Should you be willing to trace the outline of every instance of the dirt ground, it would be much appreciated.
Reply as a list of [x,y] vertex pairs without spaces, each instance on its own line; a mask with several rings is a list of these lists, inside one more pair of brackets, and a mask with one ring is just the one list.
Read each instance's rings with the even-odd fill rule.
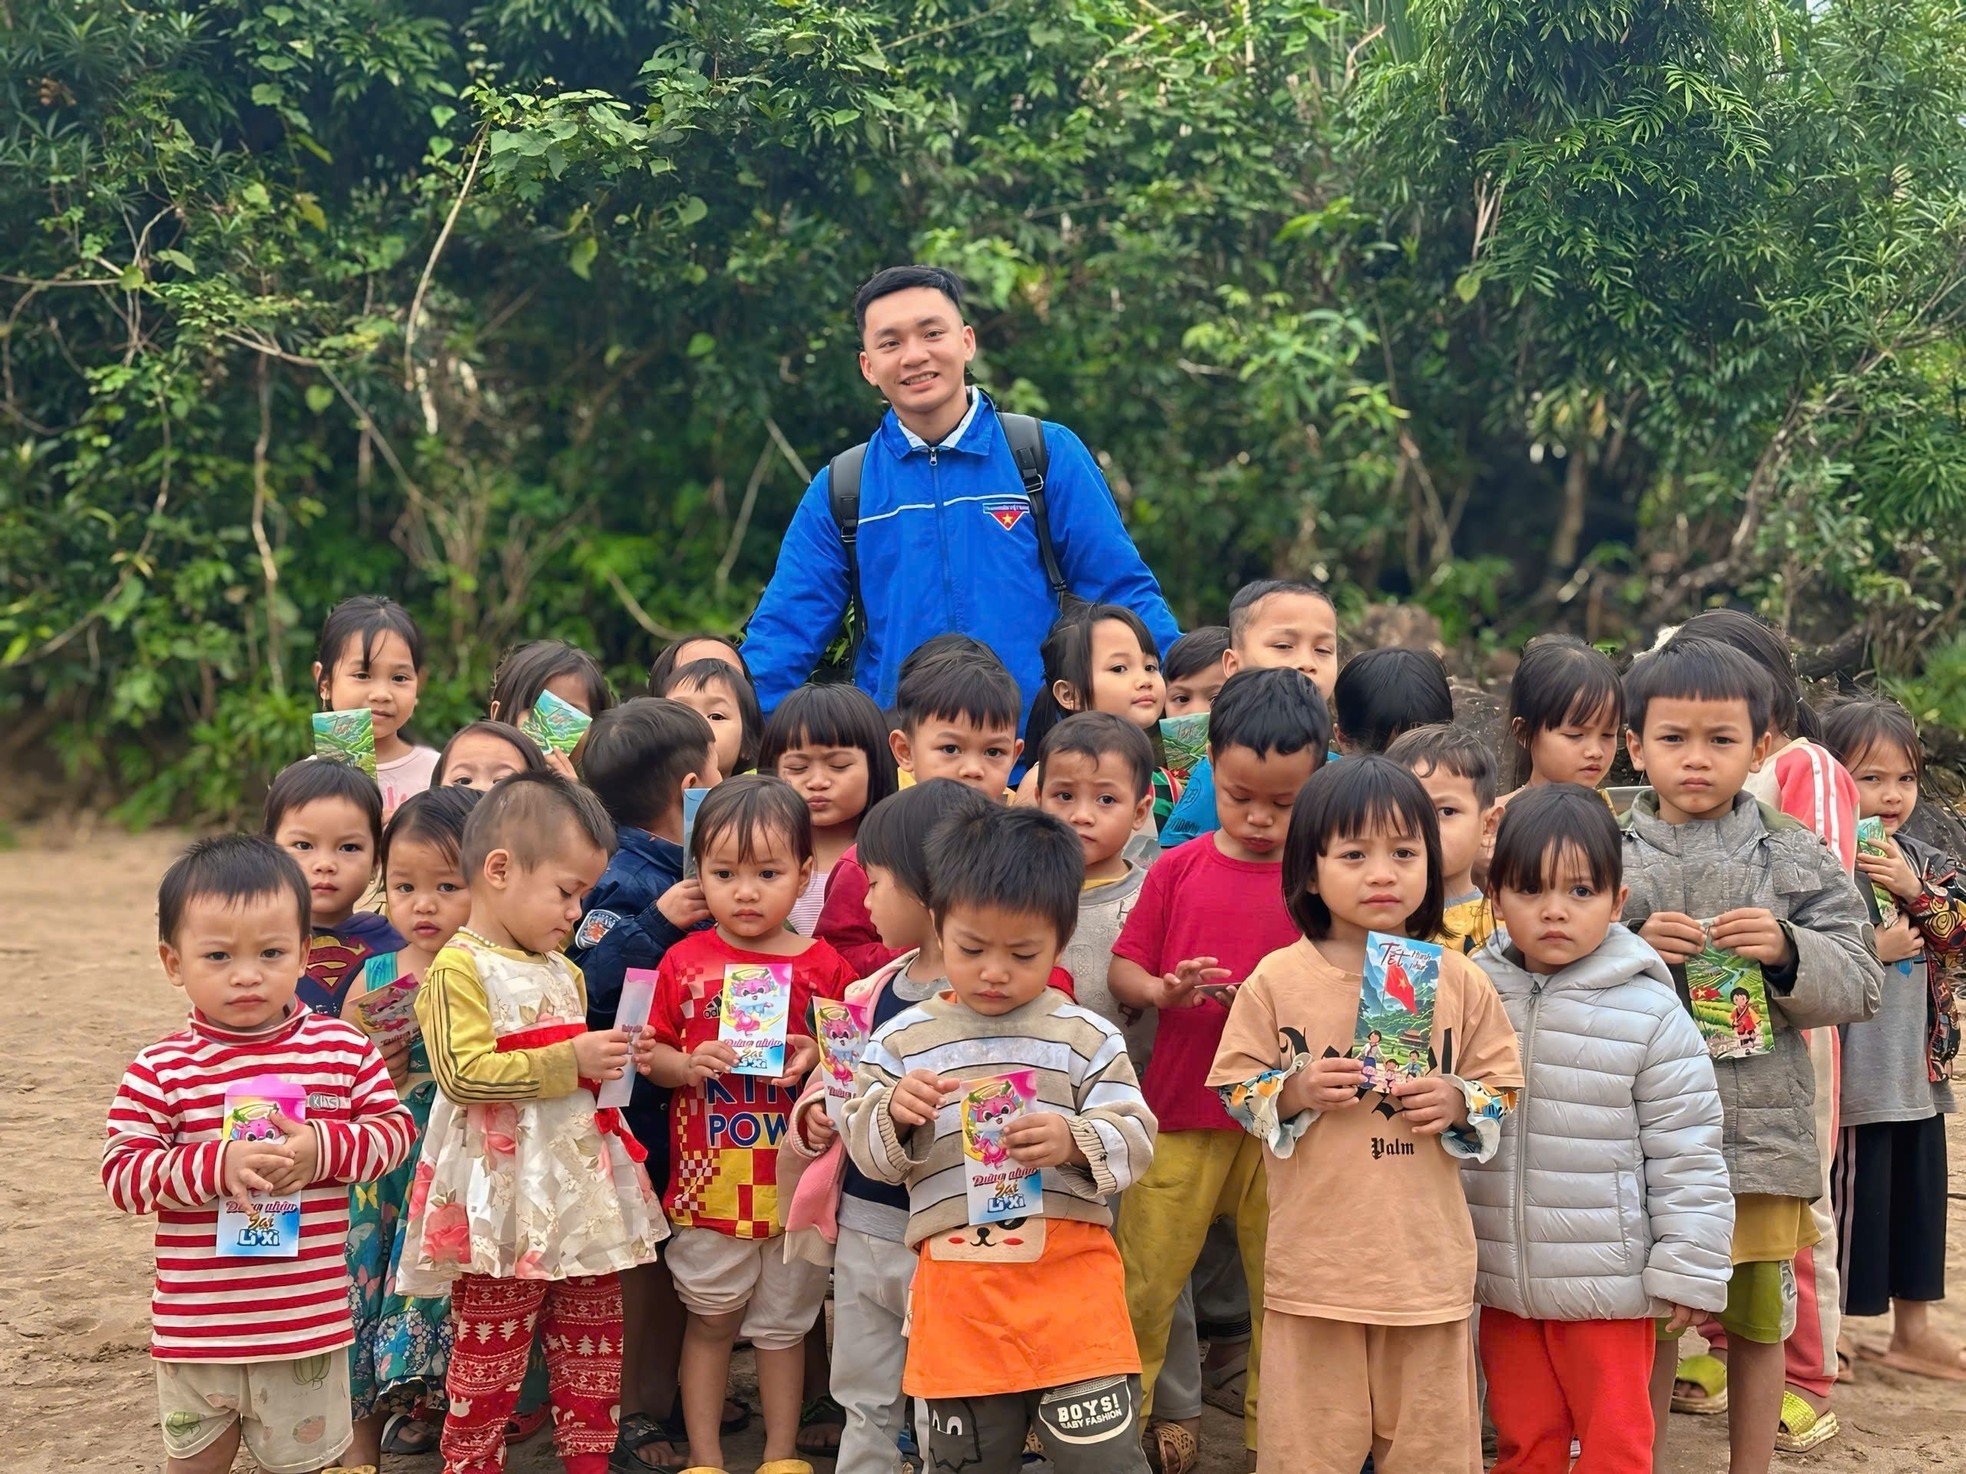
[[[126,1061],[182,1018],[182,1005],[157,968],[154,938],[154,887],[181,837],[161,834],[135,838],[100,829],[87,837],[24,834],[19,848],[0,853],[0,897],[5,897],[0,955],[11,992],[0,1035],[11,1067],[0,1091],[0,1242],[8,1250],[0,1276],[0,1467],[11,1473],[151,1470],[162,1465],[146,1345],[151,1225],[113,1211],[99,1184],[99,1147],[107,1106]],[[1836,1400],[1846,1432],[1813,1455],[1778,1459],[1778,1468],[1889,1474],[1966,1468],[1966,1385],[1922,1381],[1868,1364]],[[1672,1418],[1670,1469],[1678,1474],[1725,1469],[1724,1419]],[[1952,1129],[1951,1269],[1955,1286],[1966,1284],[1966,1122]],[[1211,1409],[1205,1431],[1208,1474],[1242,1469],[1238,1422]],[[517,1451],[509,1467],[524,1474],[545,1474],[560,1467],[544,1437]],[[756,1430],[727,1449],[736,1471],[755,1468],[759,1445]],[[388,1459],[389,1474],[435,1474],[436,1459]],[[1966,1334],[1966,1314],[1957,1298],[1941,1312],[1952,1335]],[[1858,1323],[1859,1333],[1878,1339],[1884,1324]]]

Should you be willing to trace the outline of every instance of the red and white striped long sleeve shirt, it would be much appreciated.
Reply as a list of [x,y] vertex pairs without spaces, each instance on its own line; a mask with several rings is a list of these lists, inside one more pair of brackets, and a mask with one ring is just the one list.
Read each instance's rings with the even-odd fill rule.
[[[123,1078],[109,1114],[102,1172],[111,1199],[123,1211],[157,1215],[152,1355],[161,1360],[244,1362],[293,1358],[336,1349],[353,1341],[344,1251],[349,1230],[348,1185],[378,1177],[405,1159],[415,1138],[414,1120],[399,1100],[370,1039],[349,1023],[299,1008],[272,1031],[249,1035],[225,1031],[194,1014],[187,1027],[142,1050]],[[259,1076],[276,1076],[307,1090],[306,1118],[319,1139],[319,1176],[301,1192],[301,1244],[296,1258],[221,1258],[216,1251],[224,1098],[228,1088]]]

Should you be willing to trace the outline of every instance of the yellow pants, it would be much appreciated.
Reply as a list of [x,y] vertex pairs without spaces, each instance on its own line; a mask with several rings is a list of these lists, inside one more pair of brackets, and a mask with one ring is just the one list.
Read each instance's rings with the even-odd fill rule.
[[1216,1217],[1228,1217],[1234,1225],[1248,1288],[1252,1333],[1245,1399],[1245,1446],[1256,1448],[1258,1379],[1262,1340],[1263,1271],[1268,1207],[1262,1147],[1242,1130],[1193,1130],[1163,1133],[1156,1141],[1154,1158],[1145,1176],[1125,1191],[1115,1233],[1126,1272],[1127,1301],[1142,1364],[1143,1416],[1151,1416],[1153,1387],[1166,1358],[1169,1330],[1175,1305],[1198,1260],[1210,1224]]

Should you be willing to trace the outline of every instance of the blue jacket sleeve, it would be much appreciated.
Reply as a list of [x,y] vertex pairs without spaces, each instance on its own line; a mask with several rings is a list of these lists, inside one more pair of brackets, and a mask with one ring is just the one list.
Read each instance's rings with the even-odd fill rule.
[[626,971],[630,967],[655,968],[668,948],[685,935],[651,904],[642,911],[619,919],[599,942],[575,960],[582,969],[588,996],[588,1026],[594,1030],[614,1027]]
[[743,647],[761,709],[767,717],[785,696],[809,678],[827,647],[840,630],[849,601],[845,556],[830,509],[830,470],[822,468],[802,498],[783,539],[773,573],[746,628]]
[[1163,657],[1181,632],[1156,580],[1132,541],[1101,471],[1082,441],[1068,428],[1046,421],[1048,512],[1061,567],[1071,592],[1088,601],[1122,605],[1138,614],[1155,638]]
[[1170,814],[1161,832],[1161,846],[1166,850],[1220,828],[1212,779],[1212,764],[1204,757],[1191,772],[1181,799]]

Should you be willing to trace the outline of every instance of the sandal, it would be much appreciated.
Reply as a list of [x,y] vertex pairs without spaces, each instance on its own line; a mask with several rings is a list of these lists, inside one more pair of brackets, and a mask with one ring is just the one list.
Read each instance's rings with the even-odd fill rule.
[[[609,1456],[608,1465],[611,1474],[656,1474],[659,1470],[674,1467],[678,1447],[687,1448],[686,1443],[680,1443],[656,1418],[644,1413],[626,1415],[620,1419],[616,1444]],[[667,1445],[670,1451],[668,1458],[651,1461],[641,1456],[641,1450],[657,1443]]]
[[[844,1408],[829,1394],[821,1394],[806,1402],[801,1410],[796,1446],[800,1454],[829,1458],[836,1457],[846,1419]],[[831,1429],[831,1438],[828,1442],[823,1436],[808,1440],[807,1432]]]
[[1671,1411],[1700,1416],[1711,1416],[1725,1413],[1729,1405],[1726,1364],[1710,1354],[1700,1353],[1680,1360],[1675,1371],[1675,1382],[1689,1382],[1703,1390],[1704,1396],[1696,1397],[1676,1391],[1671,1396]]
[[1836,1412],[1828,1409],[1819,1414],[1799,1394],[1784,1390],[1775,1446],[1779,1452],[1796,1453],[1809,1451],[1834,1438],[1841,1430]]
[[389,1415],[385,1421],[379,1447],[383,1453],[400,1456],[414,1456],[432,1452],[437,1449],[440,1436],[440,1425],[414,1412],[400,1412]]
[[817,1474],[811,1464],[803,1459],[792,1458],[769,1461],[758,1466],[757,1474]]
[[507,1447],[515,1446],[532,1438],[544,1429],[550,1418],[550,1404],[544,1404],[530,1411],[515,1411],[507,1420],[504,1435]]
[[[725,1407],[736,1411],[727,1411],[720,1420],[720,1435],[727,1436],[742,1432],[751,1425],[755,1411],[741,1398],[726,1396]],[[688,1439],[686,1424],[678,1397],[669,1416],[657,1421],[667,1440],[677,1447],[686,1447]]]
[[1180,1423],[1169,1421],[1157,1421],[1148,1425],[1144,1448],[1148,1464],[1154,1474],[1190,1474],[1199,1460],[1199,1445],[1195,1434]]
[[1246,1342],[1242,1351],[1217,1367],[1203,1367],[1203,1399],[1205,1403],[1236,1416],[1244,1415],[1249,1354]]

